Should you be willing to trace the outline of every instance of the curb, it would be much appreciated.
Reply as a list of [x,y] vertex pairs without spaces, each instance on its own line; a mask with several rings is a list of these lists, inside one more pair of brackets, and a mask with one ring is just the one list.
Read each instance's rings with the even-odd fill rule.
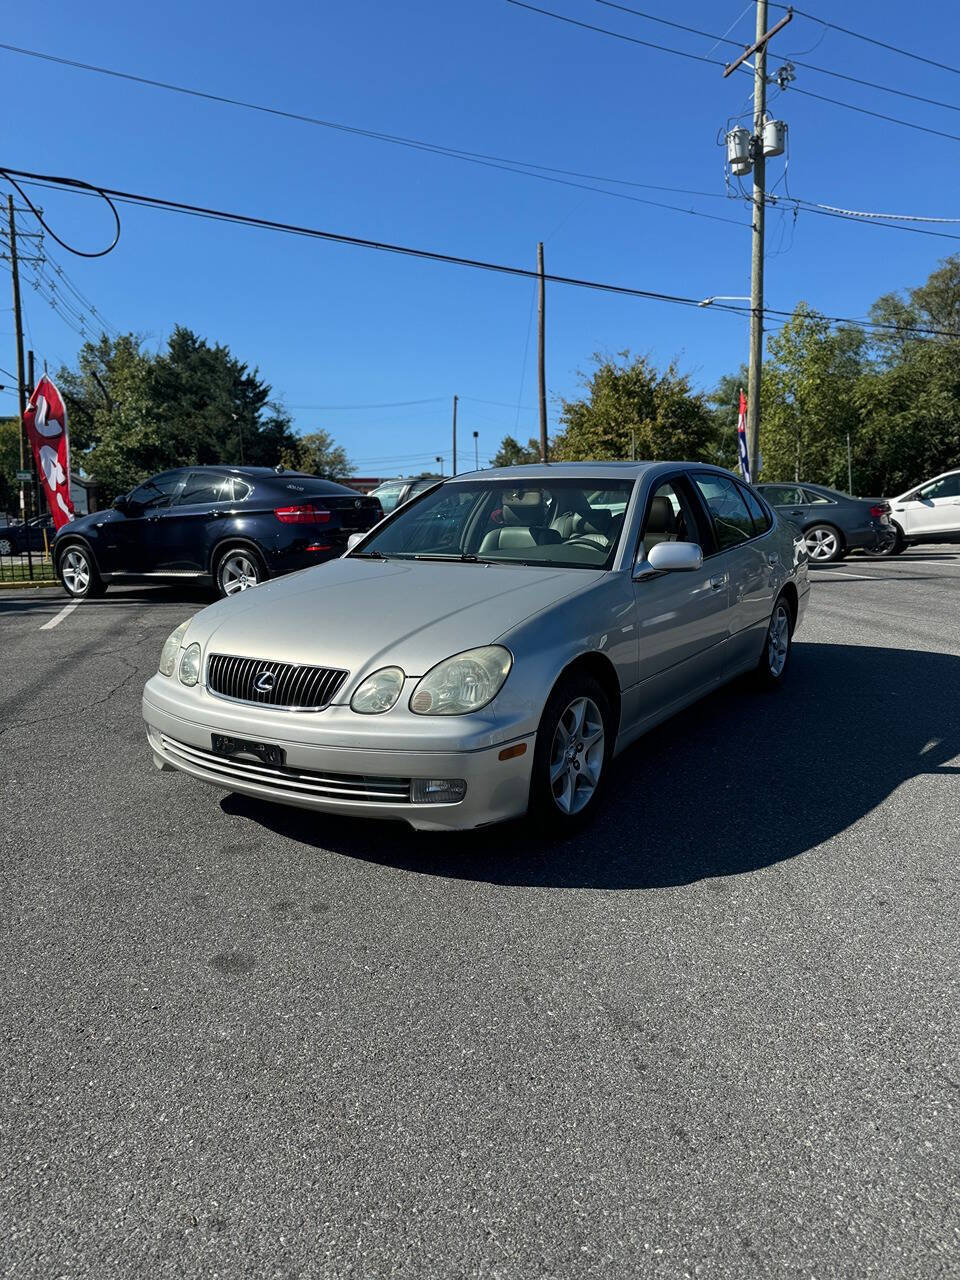
[[5,581],[0,581],[0,592],[7,590],[17,591],[18,590],[38,590],[56,588],[60,588],[62,584],[57,580],[27,580]]

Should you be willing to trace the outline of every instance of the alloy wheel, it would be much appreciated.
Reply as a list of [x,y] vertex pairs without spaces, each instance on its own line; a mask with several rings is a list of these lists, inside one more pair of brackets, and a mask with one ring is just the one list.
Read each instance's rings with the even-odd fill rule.
[[87,590],[90,584],[90,567],[86,557],[82,552],[76,549],[70,549],[64,555],[61,565],[61,572],[64,583],[71,595],[83,595]]
[[838,554],[840,547],[838,535],[829,528],[822,526],[815,526],[805,533],[805,541],[808,553],[813,560],[822,561],[828,561],[834,559]]
[[220,581],[224,594],[229,596],[257,585],[260,581],[257,566],[247,552],[235,551],[227,555],[220,569]]
[[0,539],[0,555],[11,555],[13,550],[11,542],[7,539]]
[[580,697],[570,703],[559,719],[551,748],[549,779],[554,801],[562,813],[572,815],[580,812],[589,802],[597,789],[604,763],[605,739],[603,720],[597,704],[590,697]]
[[782,675],[788,656],[790,636],[790,619],[786,605],[779,603],[775,611],[768,631],[767,654],[770,673],[775,679]]

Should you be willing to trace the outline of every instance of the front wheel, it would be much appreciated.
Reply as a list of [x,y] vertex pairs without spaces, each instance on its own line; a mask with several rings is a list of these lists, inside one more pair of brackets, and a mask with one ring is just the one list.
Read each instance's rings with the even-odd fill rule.
[[594,812],[604,784],[613,744],[613,725],[608,698],[602,686],[590,676],[582,675],[563,680],[553,691],[543,712],[536,742],[531,783],[530,814],[553,830],[572,830]]
[[844,554],[842,539],[837,529],[832,526],[824,524],[811,526],[804,534],[807,551],[812,562],[823,564],[834,562],[842,558]]
[[255,586],[264,581],[267,575],[262,559],[255,551],[246,547],[233,547],[225,551],[218,560],[215,572],[215,579],[218,595],[223,598],[228,597]]
[[67,547],[61,554],[58,561],[58,573],[62,584],[67,594],[76,599],[82,599],[102,595],[106,589],[89,552],[84,546],[74,544]]

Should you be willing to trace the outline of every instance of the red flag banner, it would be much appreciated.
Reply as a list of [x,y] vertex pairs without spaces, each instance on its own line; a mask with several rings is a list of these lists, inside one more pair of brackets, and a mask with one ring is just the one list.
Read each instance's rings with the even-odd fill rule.
[[70,496],[70,474],[69,443],[65,405],[54,383],[47,375],[43,375],[32,395],[24,415],[24,422],[55,528],[59,529],[75,517]]

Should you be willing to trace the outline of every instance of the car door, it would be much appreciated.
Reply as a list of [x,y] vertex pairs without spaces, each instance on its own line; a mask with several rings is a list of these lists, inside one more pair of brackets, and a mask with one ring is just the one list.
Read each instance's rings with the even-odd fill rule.
[[[764,536],[770,527],[766,515],[753,496],[730,477],[713,472],[696,472],[694,476],[695,485],[710,515],[717,547],[716,563],[723,568],[728,580],[728,646],[724,656],[727,672],[738,669],[759,656],[762,641],[772,611],[778,561],[769,538]],[[755,506],[759,512],[756,521],[750,509]]]
[[[728,582],[724,568],[716,564],[711,528],[700,511],[686,476],[681,472],[657,481],[648,497],[635,554],[634,589],[638,639],[638,682],[630,709],[630,718],[640,722],[664,714],[668,709],[701,693],[720,679],[728,630]],[[699,543],[705,556],[703,568],[695,572],[649,573],[642,568],[652,546],[661,541],[685,541]]]
[[209,571],[210,554],[217,537],[217,527],[233,505],[233,479],[225,472],[211,468],[199,468],[189,472],[183,486],[168,509],[162,513],[154,531],[156,542],[156,567],[158,572],[181,574],[201,574]]
[[160,516],[168,507],[184,481],[185,471],[176,470],[153,477],[134,489],[123,501],[123,509],[114,510],[97,528],[101,539],[97,553],[101,571],[111,573],[138,575],[152,572],[155,568],[156,542],[154,531]]
[[955,472],[941,477],[923,486],[907,499],[901,500],[893,506],[895,517],[907,536],[931,537],[937,534],[960,534],[960,472]]

